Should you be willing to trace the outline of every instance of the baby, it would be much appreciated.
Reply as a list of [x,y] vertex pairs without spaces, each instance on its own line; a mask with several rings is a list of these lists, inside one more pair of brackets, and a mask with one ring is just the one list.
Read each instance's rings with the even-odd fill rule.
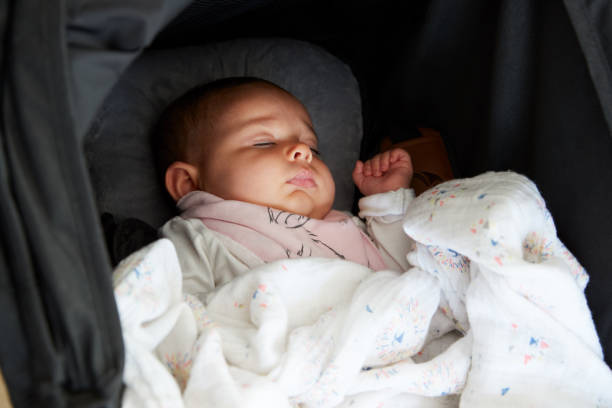
[[413,172],[410,156],[400,148],[379,154],[364,163],[358,160],[352,174],[354,182],[365,197],[360,200],[360,215],[367,220],[367,230],[359,219],[331,209],[335,190],[332,175],[320,156],[317,137],[307,110],[293,95],[271,83],[257,78],[228,78],[195,88],[171,104],[161,117],[155,136],[158,165],[164,172],[164,185],[182,213],[162,227],[162,235],[172,240],[177,250],[183,271],[186,290],[192,293],[205,292],[260,264],[280,259],[311,256],[348,259],[376,270],[386,269],[405,270],[407,266],[405,258],[410,242],[401,229],[401,218],[414,195],[409,188]]

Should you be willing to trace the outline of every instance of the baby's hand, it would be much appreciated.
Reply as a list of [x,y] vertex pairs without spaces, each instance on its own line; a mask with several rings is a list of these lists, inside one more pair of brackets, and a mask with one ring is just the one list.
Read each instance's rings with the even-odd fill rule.
[[409,187],[413,174],[413,169],[410,156],[404,149],[396,148],[377,155],[365,162],[357,161],[352,174],[354,183],[355,183],[363,195],[369,195],[386,192]]

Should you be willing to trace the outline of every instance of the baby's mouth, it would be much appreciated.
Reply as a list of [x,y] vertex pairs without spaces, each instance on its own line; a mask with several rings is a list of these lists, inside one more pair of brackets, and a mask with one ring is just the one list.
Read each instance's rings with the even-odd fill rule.
[[292,184],[299,187],[307,188],[316,187],[316,183],[310,170],[303,169],[299,173],[289,180],[288,179],[287,183]]

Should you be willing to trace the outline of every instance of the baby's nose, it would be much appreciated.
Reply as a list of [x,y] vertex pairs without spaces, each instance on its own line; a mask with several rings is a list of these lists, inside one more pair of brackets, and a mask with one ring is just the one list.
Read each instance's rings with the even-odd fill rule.
[[287,153],[290,161],[303,160],[309,163],[312,161],[312,152],[309,146],[303,143],[296,143],[289,148]]

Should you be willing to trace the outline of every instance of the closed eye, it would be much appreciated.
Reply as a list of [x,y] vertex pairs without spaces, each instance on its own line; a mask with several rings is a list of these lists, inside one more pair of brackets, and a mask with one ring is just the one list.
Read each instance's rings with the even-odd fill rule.
[[254,145],[252,146],[256,147],[264,147],[271,146],[277,144],[274,142],[260,142],[252,144]]
[[[271,146],[277,144],[274,142],[258,142],[253,144],[253,147],[266,147]],[[314,153],[316,156],[320,156],[321,154],[319,150],[315,148],[309,146],[309,148],[313,154]]]

